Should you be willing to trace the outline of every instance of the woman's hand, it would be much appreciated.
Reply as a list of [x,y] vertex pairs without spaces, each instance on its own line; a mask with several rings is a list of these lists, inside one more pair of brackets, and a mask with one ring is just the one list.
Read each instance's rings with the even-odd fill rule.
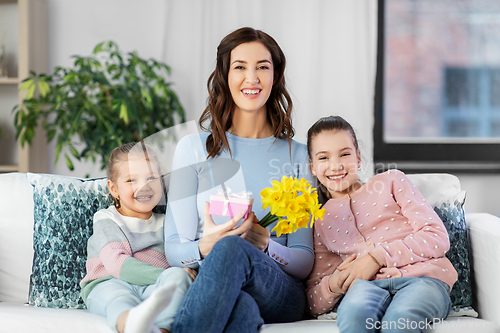
[[198,273],[197,271],[193,269],[188,267],[184,267],[183,269],[188,272],[189,275],[192,281],[194,281]]
[[271,233],[268,229],[263,227],[258,224],[259,220],[254,216],[253,223],[248,230],[244,232],[241,237],[245,239],[255,246],[260,250],[264,252],[267,250],[269,244],[269,240]]
[[240,226],[236,227],[237,223],[242,219],[246,212],[245,209],[241,211],[230,220],[225,223],[218,225],[215,224],[209,212],[210,203],[206,202],[205,204],[204,217],[204,226],[203,235],[198,244],[201,258],[205,258],[210,252],[217,241],[227,236],[234,235],[241,235],[251,227],[254,222],[254,214],[252,211],[248,216],[248,217]]
[[343,293],[342,289],[338,286],[338,281],[343,269],[344,269],[349,266],[350,263],[353,262],[356,258],[356,254],[345,259],[330,276],[328,281],[329,285],[329,289],[334,293],[341,294]]
[[345,294],[352,284],[358,279],[368,280],[372,280],[381,267],[369,254],[366,254],[343,266],[344,263],[337,268],[341,273],[338,278],[337,282],[337,286],[343,290],[341,292]]

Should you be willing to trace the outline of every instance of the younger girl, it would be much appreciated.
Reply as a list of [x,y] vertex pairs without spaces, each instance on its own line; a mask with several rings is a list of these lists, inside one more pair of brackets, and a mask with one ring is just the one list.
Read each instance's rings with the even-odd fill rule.
[[309,129],[307,142],[312,174],[317,177],[324,195],[329,199],[324,206],[325,210],[324,220],[316,222],[314,226],[315,263],[307,283],[307,291],[310,313],[315,316],[331,311],[344,294],[337,311],[340,332],[355,332],[398,331],[419,332],[426,328],[426,324],[435,318],[446,319],[450,309],[449,293],[458,275],[445,255],[449,247],[448,234],[442,222],[417,189],[401,171],[391,170],[375,176],[365,183],[360,182],[357,174],[361,161],[357,140],[351,125],[342,118],[333,116],[320,119]]
[[195,271],[169,266],[164,254],[163,229],[164,214],[153,214],[152,210],[161,199],[163,192],[159,163],[152,149],[142,144],[129,143],[112,150],[108,166],[108,187],[115,201],[115,205],[99,211],[94,215],[93,234],[88,241],[87,276],[81,281],[82,297],[86,303],[89,311],[106,317],[109,324],[119,332],[144,333],[169,331],[178,307],[184,294],[191,283],[191,276],[195,277]]

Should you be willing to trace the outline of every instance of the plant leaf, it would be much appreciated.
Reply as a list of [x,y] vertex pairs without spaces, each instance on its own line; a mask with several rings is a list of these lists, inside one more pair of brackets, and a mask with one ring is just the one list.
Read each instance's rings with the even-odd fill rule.
[[39,90],[42,97],[45,97],[50,90],[50,86],[46,81],[42,80],[41,79],[38,83]]
[[28,89],[30,86],[34,84],[34,80],[33,78],[29,78],[25,80],[24,80],[20,88],[19,89],[20,91]]
[[62,149],[62,138],[60,135],[58,138],[58,142],[55,147],[56,151],[55,156],[55,162],[56,164],[59,158],[60,153]]
[[65,156],[66,163],[69,169],[72,171],[74,170],[74,166],[69,157],[66,153]]
[[47,134],[47,138],[48,142],[52,141],[56,133],[56,130],[54,129],[52,129],[48,131]]
[[123,101],[120,108],[120,113],[119,118],[123,120],[124,121],[127,126],[129,122],[129,120],[127,106],[125,102],[126,101]]
[[102,51],[103,51],[102,47],[105,42],[103,42],[99,43],[95,48],[94,47],[93,54],[96,54]]
[[79,160],[80,158],[80,156],[78,152],[74,147],[75,146],[70,146],[70,151],[75,158]]
[[148,91],[143,87],[141,87],[141,94],[147,104],[147,105],[151,110],[153,107],[152,99]]

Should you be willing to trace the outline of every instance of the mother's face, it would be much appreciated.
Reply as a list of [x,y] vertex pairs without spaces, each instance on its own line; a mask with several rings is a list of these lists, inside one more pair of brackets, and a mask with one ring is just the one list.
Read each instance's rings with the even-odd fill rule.
[[235,106],[235,112],[243,111],[246,112],[266,112],[266,103],[270,95],[273,86],[274,68],[271,54],[267,48],[260,42],[247,42],[239,45],[231,51],[229,72],[228,73],[228,84]]

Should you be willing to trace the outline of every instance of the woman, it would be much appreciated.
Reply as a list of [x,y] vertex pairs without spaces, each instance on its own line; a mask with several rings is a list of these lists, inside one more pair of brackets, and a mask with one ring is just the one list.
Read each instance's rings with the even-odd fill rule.
[[[179,141],[174,158],[173,170],[183,170],[171,176],[165,231],[166,255],[170,265],[182,267],[199,267],[199,274],[186,294],[174,322],[173,332],[257,332],[264,322],[283,322],[299,320],[303,315],[306,301],[304,287],[300,280],[306,278],[311,270],[314,256],[311,229],[301,229],[294,233],[278,238],[270,232],[274,225],[266,229],[257,224],[265,214],[261,207],[260,191],[285,175],[311,180],[306,146],[291,139],[294,133],[291,122],[292,101],[285,87],[285,57],[276,41],[264,32],[250,28],[241,28],[231,33],[222,40],[218,48],[216,68],[208,80],[209,102],[199,121],[206,133],[188,136]],[[243,214],[239,213],[231,220],[208,214],[210,195],[230,188],[232,192],[251,191],[254,199],[253,212],[237,227]],[[239,165],[236,174],[230,172],[236,161]],[[227,176],[222,184],[215,181],[221,175]],[[208,182],[211,190],[201,192]]]

